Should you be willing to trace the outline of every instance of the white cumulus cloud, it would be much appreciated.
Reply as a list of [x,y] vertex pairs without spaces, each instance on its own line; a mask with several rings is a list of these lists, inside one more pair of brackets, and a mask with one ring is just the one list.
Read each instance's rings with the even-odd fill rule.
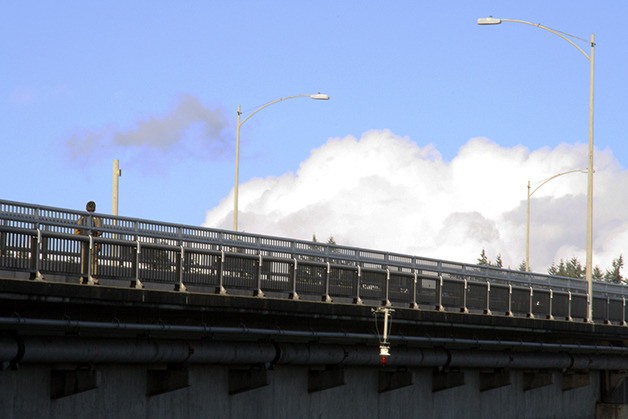
[[[240,185],[239,206],[239,229],[247,232],[308,240],[315,234],[321,242],[332,236],[338,244],[476,264],[482,248],[493,261],[500,254],[505,266],[517,269],[525,257],[527,186],[529,180],[533,191],[545,179],[560,173],[587,168],[587,145],[562,144],[556,147],[529,151],[525,146],[503,147],[486,138],[474,138],[468,141],[451,161],[445,161],[433,145],[421,146],[407,137],[401,137],[387,130],[376,130],[365,133],[360,139],[351,136],[330,139],[302,162],[297,172],[274,177],[252,179]],[[586,174],[575,172],[551,180],[533,193],[531,205],[530,263],[533,271],[544,272],[553,262],[576,256],[585,264]],[[628,172],[619,167],[608,150],[596,153],[594,228],[594,263],[604,270],[628,246],[628,217],[623,209],[628,203]],[[233,194],[207,212],[205,226],[230,230],[233,219]]]

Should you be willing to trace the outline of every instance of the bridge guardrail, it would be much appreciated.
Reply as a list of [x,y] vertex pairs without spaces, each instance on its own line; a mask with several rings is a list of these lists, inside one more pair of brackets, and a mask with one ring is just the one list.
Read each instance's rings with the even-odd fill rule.
[[[134,287],[155,286],[171,286],[175,289],[200,292],[241,293],[259,296],[270,295],[286,298],[388,305],[402,307],[535,317],[554,319],[584,319],[586,315],[586,282],[582,280],[372,250],[305,241],[99,214],[0,200],[0,269],[27,272],[34,280],[53,275],[80,278],[86,265],[93,270],[88,275],[116,284],[128,282]],[[626,325],[625,287],[616,284],[595,282],[593,304],[594,321]],[[90,235],[76,235],[75,230],[81,217],[90,219]],[[100,218],[99,235],[93,235],[94,223],[92,217]],[[83,246],[99,249],[94,253],[82,253]],[[85,254],[94,261],[81,261]]]

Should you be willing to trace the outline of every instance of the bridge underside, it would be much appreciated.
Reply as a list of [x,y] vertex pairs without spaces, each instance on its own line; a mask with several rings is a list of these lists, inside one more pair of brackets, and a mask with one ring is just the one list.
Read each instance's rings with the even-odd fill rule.
[[[186,416],[192,416],[211,406],[222,406],[220,412],[231,418],[248,414],[244,409],[261,409],[261,417],[283,416],[303,409],[325,415],[327,402],[345,409],[347,394],[355,393],[361,404],[346,411],[349,417],[364,408],[367,415],[390,416],[389,403],[394,402],[400,417],[412,417],[409,400],[425,400],[433,417],[446,417],[449,397],[461,398],[490,417],[492,399],[506,396],[512,409],[536,408],[548,404],[540,417],[592,417],[592,409],[619,409],[625,401],[624,379],[628,364],[625,348],[626,326],[447,311],[395,308],[390,333],[391,355],[383,367],[378,349],[382,325],[371,306],[217,294],[177,292],[53,282],[4,279],[0,293],[0,358],[5,372],[0,373],[0,387],[16,389],[3,395],[4,403],[20,403],[48,409],[65,404],[56,400],[82,400],[72,408],[97,404],[123,382],[122,376],[132,377],[133,388],[124,391],[149,412],[164,403],[177,405],[186,399]],[[243,393],[255,398],[257,407],[243,407],[240,402]],[[46,392],[45,398],[31,396],[34,392]],[[68,413],[67,407],[57,411]]]
[[109,364],[93,365],[22,365],[19,370],[3,371],[0,375],[1,405],[12,404],[10,409],[2,408],[3,417],[11,418],[11,412],[20,412],[21,417],[39,417],[43,411],[50,418],[73,417],[89,417],[93,418],[124,417],[166,418],[177,417],[266,418],[289,417],[449,418],[583,418],[602,417],[614,406],[598,404],[600,372],[565,374],[555,371],[533,373],[521,370],[491,371],[476,369],[462,369],[448,372],[430,368],[378,369],[357,366],[323,367],[295,365],[278,365],[271,369],[256,365],[244,366],[210,364],[164,365]]

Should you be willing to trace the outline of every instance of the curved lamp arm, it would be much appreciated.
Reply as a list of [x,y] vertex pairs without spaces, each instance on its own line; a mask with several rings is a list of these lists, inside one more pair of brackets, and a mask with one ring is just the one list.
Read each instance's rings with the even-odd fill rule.
[[[503,22],[507,22],[520,23],[528,25],[537,27],[547,31],[563,39],[572,45],[590,61],[591,61],[591,55],[586,53],[582,48],[572,41],[569,37],[582,40],[586,42],[586,40],[566,34],[560,31],[558,31],[540,24],[522,20],[498,18],[489,17],[487,18],[480,18],[476,21],[478,25],[493,25],[500,24]],[[593,40],[591,40],[591,47],[595,46]]]
[[570,171],[559,173],[552,176],[541,181],[541,183],[534,189],[530,192],[529,193],[530,198],[537,190],[550,181],[558,177],[569,174],[578,172],[583,173],[587,173],[587,170],[583,169],[576,169]]
[[525,264],[526,272],[530,272],[530,206],[531,196],[540,188],[547,183],[556,178],[565,175],[578,172],[587,173],[588,170],[576,169],[568,171],[559,173],[549,177],[539,182],[541,182],[535,189],[531,190],[531,186],[530,181],[528,181],[527,188],[528,192],[527,199],[526,236],[526,249]]
[[[254,115],[260,111],[276,103],[291,99],[306,97],[316,100],[328,100],[331,98],[325,94],[318,93],[316,94],[302,94],[284,97],[273,100],[267,103],[262,105],[254,110],[238,123],[239,127],[242,125]],[[239,106],[238,111],[238,115],[242,115],[242,113]]]
[[240,143],[240,129],[242,125],[258,112],[276,103],[291,99],[308,97],[315,100],[329,100],[329,95],[320,93],[313,94],[301,94],[278,98],[262,105],[255,109],[244,118],[241,120],[242,111],[240,105],[238,105],[237,112],[236,137],[235,170],[234,193],[234,203],[233,226],[234,231],[238,231],[238,219],[239,179],[239,165]]

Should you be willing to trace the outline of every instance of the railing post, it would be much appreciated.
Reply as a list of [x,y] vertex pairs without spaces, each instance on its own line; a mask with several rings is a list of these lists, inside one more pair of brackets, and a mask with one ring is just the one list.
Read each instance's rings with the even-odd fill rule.
[[180,251],[178,255],[178,262],[177,266],[178,274],[178,282],[175,286],[175,291],[186,292],[187,289],[183,282],[184,272],[185,252],[184,247],[182,244],[180,247]]
[[416,270],[414,270],[413,275],[412,297],[412,299],[409,307],[413,309],[419,309],[419,305],[416,298],[417,297],[418,277]]
[[144,287],[140,279],[140,275],[141,245],[139,238],[136,238],[136,250],[134,258],[135,272],[135,278],[131,282],[130,288],[140,289]]
[[257,260],[258,265],[257,270],[257,289],[253,291],[253,296],[259,297],[263,297],[265,296],[263,290],[262,292],[261,282],[262,278],[263,258],[261,252],[258,256],[258,262]]
[[88,237],[88,241],[86,250],[82,256],[85,260],[81,262],[86,264],[85,269],[86,277],[82,277],[82,283],[88,285],[94,285],[95,283],[93,275],[93,258],[94,253],[93,248],[94,244],[93,237],[90,230],[90,233]]
[[468,313],[467,300],[467,288],[468,284],[466,276],[463,280],[463,287],[462,291],[463,303],[461,309],[460,307],[460,312],[463,313]]
[[353,303],[359,305],[363,304],[363,302],[360,296],[361,282],[361,267],[362,266],[358,265],[356,271],[356,277],[357,275],[356,282],[356,294],[353,300]]
[[219,284],[217,288],[216,289],[216,293],[222,295],[228,294],[224,286],[224,267],[225,259],[226,255],[225,254],[224,249],[221,249],[221,253],[219,257],[219,270],[218,274]]
[[506,312],[505,315],[511,317],[509,316],[513,316],[512,307],[512,284],[509,284],[508,287],[508,307]]
[[324,294],[321,298],[322,303],[323,302],[330,303],[332,302],[332,298],[329,294],[329,287],[331,268],[329,261],[326,264],[325,286],[325,288]]
[[572,312],[572,295],[570,289],[568,292],[568,311],[566,319],[568,321],[572,321],[573,319],[571,314]]
[[292,290],[289,295],[289,298],[293,300],[299,300],[300,298],[297,292],[296,287],[297,280],[298,266],[298,262],[296,258],[297,257],[293,257],[292,262],[292,276],[291,280],[292,284]]
[[443,281],[442,274],[439,274],[438,281],[436,281],[436,297],[437,301],[436,302],[435,309],[438,311],[445,311],[445,310],[442,304],[442,293]]
[[534,316],[533,307],[533,289],[530,285],[529,290],[529,312],[527,313],[527,317],[532,319],[536,316]]
[[486,315],[492,315],[492,313],[490,309],[490,281],[487,280],[486,282],[487,286],[486,291],[486,308],[485,308],[483,313]]
[[620,325],[622,326],[626,326],[626,301],[625,297],[622,296],[622,316]]
[[[8,254],[7,251],[8,244],[7,243],[7,233],[4,231],[0,231],[0,256],[5,256]],[[0,219],[0,225],[5,226],[6,224],[6,220],[2,219],[1,221]]]
[[[81,242],[81,283],[88,285],[98,285],[99,281],[95,278],[98,273],[98,245],[94,241],[94,229],[96,226],[94,215],[90,214],[84,218],[81,224],[84,228],[81,232],[81,234],[88,233],[88,244]],[[98,227],[101,226],[99,222]]]
[[386,268],[386,278],[385,283],[384,298],[381,303],[383,306],[387,307],[391,306],[391,303],[389,297],[390,277],[390,272],[389,268]]
[[553,291],[551,288],[549,291],[549,311],[546,317],[549,320],[554,320],[553,311]]
[[[42,263],[48,258],[48,253],[49,248],[48,243],[48,237],[42,231],[41,235],[40,240],[39,250]],[[48,226],[44,225],[45,226],[42,226],[43,231],[49,230]]]
[[31,275],[30,279],[35,280],[44,280],[44,276],[41,272],[40,262],[40,258],[42,241],[42,235],[41,230],[37,227],[37,236],[31,238]]
[[610,325],[612,322],[610,318],[610,299],[608,295],[606,297],[606,314],[604,322],[604,324]]

